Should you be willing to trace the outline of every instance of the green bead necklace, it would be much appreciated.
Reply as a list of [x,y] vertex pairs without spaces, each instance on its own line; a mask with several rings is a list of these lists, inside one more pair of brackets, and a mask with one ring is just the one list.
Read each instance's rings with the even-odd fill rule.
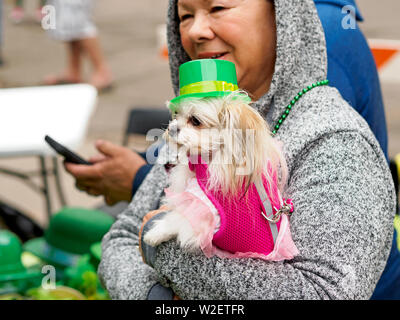
[[305,88],[299,92],[289,104],[286,108],[285,112],[283,113],[279,119],[274,127],[272,133],[273,137],[277,132],[285,120],[288,116],[292,108],[299,99],[305,94],[309,91],[316,87],[317,87],[329,84],[329,80],[322,80],[324,81],[319,81]]

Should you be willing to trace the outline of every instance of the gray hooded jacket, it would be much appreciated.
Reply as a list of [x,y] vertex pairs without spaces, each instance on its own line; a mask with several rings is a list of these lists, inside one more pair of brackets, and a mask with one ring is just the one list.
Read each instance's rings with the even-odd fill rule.
[[[138,233],[143,216],[148,212],[157,208],[168,178],[162,163],[165,159],[162,152],[158,163],[152,169],[135,195],[129,207],[121,213],[102,243],[103,254],[98,273],[113,299],[136,299],[161,298],[171,289],[183,299],[369,299],[384,269],[392,243],[395,206],[394,187],[386,161],[377,141],[365,122],[341,97],[336,89],[326,86],[312,89],[297,102],[276,136],[283,142],[285,155],[289,169],[288,187],[284,196],[293,199],[295,211],[291,218],[291,228],[293,239],[301,254],[294,259],[277,263],[254,259],[233,259],[207,258],[201,254],[190,254],[182,251],[174,241],[163,243],[154,250],[144,248],[151,266],[143,263],[138,248]],[[266,119],[270,127],[274,126],[288,104],[300,90],[315,82],[326,79],[326,55],[324,35],[313,0],[275,0],[277,31],[277,60],[270,90],[253,105]],[[168,36],[172,84],[178,94],[178,66],[189,59],[180,44],[176,0],[170,0],[168,15]]]

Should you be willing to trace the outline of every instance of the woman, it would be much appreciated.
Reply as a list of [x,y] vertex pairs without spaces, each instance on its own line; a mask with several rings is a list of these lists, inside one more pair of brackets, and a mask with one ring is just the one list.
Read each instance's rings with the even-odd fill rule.
[[[318,86],[306,92],[293,106],[286,119],[277,129],[276,137],[283,142],[289,170],[289,179],[286,196],[292,198],[296,208],[291,219],[292,236],[301,254],[293,260],[282,263],[269,263],[254,259],[229,259],[211,258],[183,252],[173,240],[154,248],[142,246],[147,265],[143,263],[137,247],[139,242],[138,235],[144,214],[159,208],[159,201],[166,183],[166,174],[164,166],[165,152],[160,151],[159,163],[154,166],[135,195],[128,209],[123,212],[103,240],[103,254],[98,273],[113,299],[138,299],[172,297],[172,292],[184,299],[366,299],[370,297],[383,270],[389,253],[393,231],[392,225],[395,209],[395,196],[390,174],[384,155],[365,121],[342,99],[337,90],[326,86]],[[171,0],[168,15],[168,36],[172,82],[177,93],[179,65],[191,59],[212,57],[230,60],[236,64],[239,86],[249,92],[255,101],[253,105],[265,118],[273,129],[290,102],[299,91],[326,78],[326,52],[323,31],[312,0],[275,0],[274,4],[265,0]]]

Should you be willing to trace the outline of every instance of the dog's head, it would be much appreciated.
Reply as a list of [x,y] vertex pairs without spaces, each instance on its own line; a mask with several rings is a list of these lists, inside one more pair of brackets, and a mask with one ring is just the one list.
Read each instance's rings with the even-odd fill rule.
[[187,161],[186,156],[194,156],[201,155],[203,161],[207,162],[210,176],[208,183],[209,188],[221,190],[222,192],[235,194],[242,189],[244,185],[248,185],[260,178],[263,173],[269,180],[267,167],[268,163],[276,170],[279,165],[285,169],[284,159],[277,145],[271,135],[267,124],[261,115],[235,93],[224,97],[201,99],[181,102],[169,126],[164,135],[169,144],[177,148],[182,160]]

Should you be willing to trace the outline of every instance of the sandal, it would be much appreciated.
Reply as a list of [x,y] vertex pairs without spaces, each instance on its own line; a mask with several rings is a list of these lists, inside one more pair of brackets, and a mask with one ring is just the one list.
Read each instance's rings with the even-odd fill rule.
[[111,81],[111,83],[101,86],[95,86],[99,94],[104,93],[106,93],[112,90],[113,88],[113,84]]
[[96,81],[92,80],[91,82],[88,82],[96,88],[99,94],[101,93],[105,93],[111,91],[113,88],[113,80],[109,80],[109,81],[105,83],[101,83],[100,81]]
[[49,76],[43,80],[43,85],[57,85],[74,84],[81,83],[81,81],[73,80],[66,78],[68,77],[58,76],[60,77],[54,76]]

